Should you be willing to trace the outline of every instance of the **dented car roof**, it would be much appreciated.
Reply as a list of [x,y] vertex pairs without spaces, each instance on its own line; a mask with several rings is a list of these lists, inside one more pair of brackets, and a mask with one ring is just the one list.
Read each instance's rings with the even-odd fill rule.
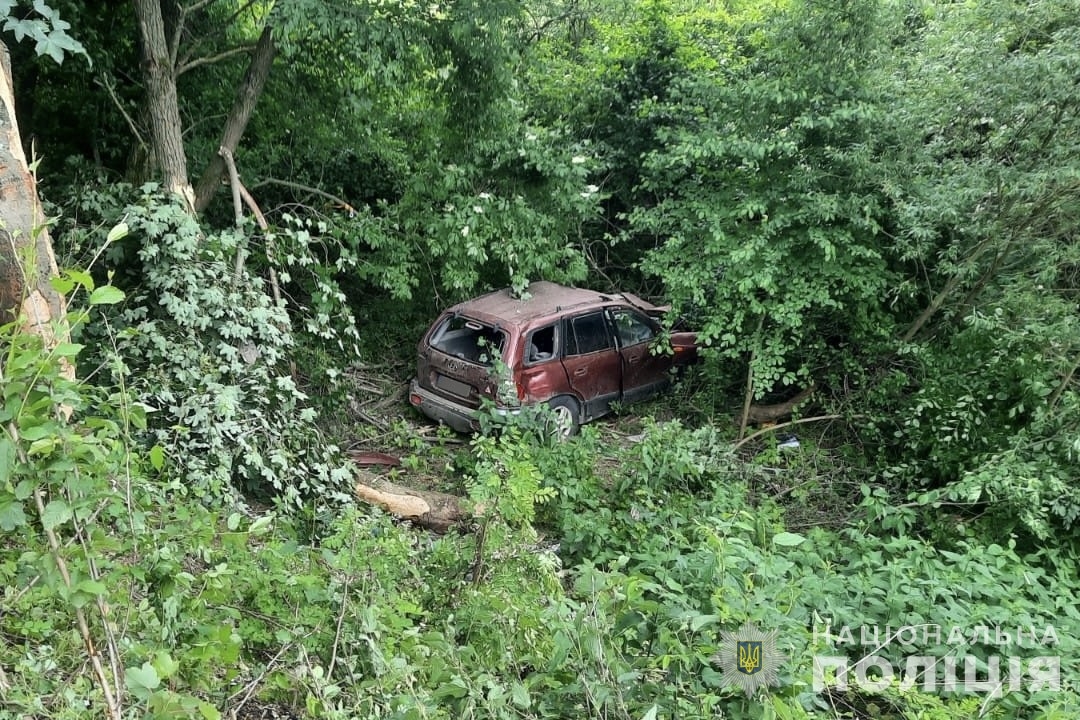
[[493,324],[521,323],[561,313],[572,308],[593,305],[598,306],[617,301],[623,301],[647,311],[664,310],[629,293],[607,294],[585,289],[567,287],[545,281],[531,283],[525,290],[527,299],[514,298],[507,288],[461,303],[448,309],[449,313],[465,315]]

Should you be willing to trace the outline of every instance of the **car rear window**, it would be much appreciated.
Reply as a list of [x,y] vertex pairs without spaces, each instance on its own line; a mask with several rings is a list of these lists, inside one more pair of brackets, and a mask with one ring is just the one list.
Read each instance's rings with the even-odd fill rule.
[[482,365],[491,365],[496,358],[501,358],[505,342],[505,333],[491,326],[463,316],[451,316],[442,322],[433,335],[430,344],[436,350],[469,362]]

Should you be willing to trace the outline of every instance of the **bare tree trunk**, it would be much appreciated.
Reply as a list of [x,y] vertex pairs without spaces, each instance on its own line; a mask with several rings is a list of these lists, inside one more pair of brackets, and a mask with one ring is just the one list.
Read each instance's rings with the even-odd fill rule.
[[[413,522],[435,532],[443,533],[453,526],[469,519],[474,514],[466,508],[467,503],[463,498],[438,492],[418,490],[390,483],[372,474],[359,471],[359,480],[355,486],[355,492],[358,498],[367,502],[381,507],[396,517]],[[474,512],[482,513],[483,508],[474,508]]]
[[190,184],[182,137],[182,125],[179,112],[174,68],[166,38],[160,0],[133,0],[135,12],[138,20],[143,54],[143,73],[147,88],[147,105],[150,116],[154,153],[164,175],[164,183],[167,190],[180,196],[190,212],[194,212],[194,193]]
[[[276,53],[271,27],[267,25],[263,30],[256,45],[249,67],[239,88],[236,99],[227,119],[220,146],[231,154],[235,154],[236,149],[249,121],[266,81]],[[207,207],[218,189],[226,167],[223,157],[219,151],[213,158],[198,182],[195,194],[195,211],[202,212]]]
[[[791,415],[796,407],[812,395],[816,387],[812,384],[787,401],[770,405],[750,405],[744,408],[743,417],[746,422],[755,424],[766,423],[774,423],[783,418]],[[742,433],[740,433],[740,439],[742,439]]]
[[[57,274],[57,268],[33,176],[30,172],[22,147],[15,113],[9,54],[6,46],[0,41],[0,325],[22,316],[26,331],[41,336],[47,348],[68,340],[65,298],[51,287],[50,279]],[[65,375],[74,380],[74,367],[64,360],[63,370]]]

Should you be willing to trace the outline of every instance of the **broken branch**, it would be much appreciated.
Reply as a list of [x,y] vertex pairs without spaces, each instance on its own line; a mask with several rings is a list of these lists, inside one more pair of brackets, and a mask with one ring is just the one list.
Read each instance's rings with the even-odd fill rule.
[[734,444],[733,449],[738,449],[750,441],[764,434],[786,427],[812,422],[840,419],[845,416],[838,414],[832,414],[794,420],[761,429],[747,436]]
[[253,186],[253,189],[269,184],[277,185],[320,196],[332,202],[351,213],[357,212],[349,203],[338,197],[320,189],[289,181],[272,178],[266,178]]

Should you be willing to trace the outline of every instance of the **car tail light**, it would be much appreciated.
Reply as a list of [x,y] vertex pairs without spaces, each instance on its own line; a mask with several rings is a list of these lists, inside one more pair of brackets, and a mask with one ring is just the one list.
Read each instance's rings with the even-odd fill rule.
[[411,393],[409,397],[410,403],[414,406],[418,406],[422,404],[422,399],[420,395],[416,393]]

